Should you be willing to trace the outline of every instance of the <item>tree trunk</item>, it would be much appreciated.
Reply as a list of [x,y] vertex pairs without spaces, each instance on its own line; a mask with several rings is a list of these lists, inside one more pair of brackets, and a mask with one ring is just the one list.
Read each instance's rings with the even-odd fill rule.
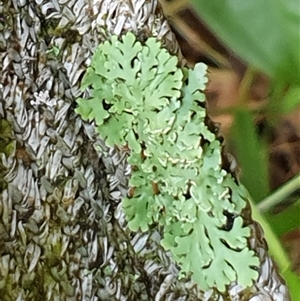
[[122,196],[126,195],[130,168],[126,162],[126,153],[114,148],[108,148],[95,134],[93,125],[83,122],[74,111],[76,98],[82,95],[80,82],[96,46],[108,35],[132,31],[141,41],[152,35],[158,38],[171,52],[181,56],[178,45],[156,1],[142,0],[7,0],[0,7],[0,47],[1,51],[0,114],[0,283],[1,300],[167,300],[289,300],[288,290],[268,254],[262,230],[251,218],[249,206],[244,212],[243,218],[253,231],[249,244],[261,260],[260,276],[250,289],[242,290],[233,282],[224,295],[213,289],[204,293],[189,279],[177,279],[178,270],[159,243],[160,237],[158,228],[145,233],[131,233],[127,227],[120,203]]

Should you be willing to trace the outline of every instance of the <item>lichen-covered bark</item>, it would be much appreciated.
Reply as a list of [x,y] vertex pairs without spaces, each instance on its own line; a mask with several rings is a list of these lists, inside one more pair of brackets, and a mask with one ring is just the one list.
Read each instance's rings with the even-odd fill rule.
[[126,164],[126,151],[107,148],[94,132],[93,125],[85,123],[74,112],[74,100],[83,94],[79,88],[81,79],[96,46],[108,35],[132,31],[142,40],[152,35],[161,40],[170,51],[180,56],[179,48],[156,1],[142,0],[123,1],[111,0],[8,0],[0,3],[0,54],[1,58],[0,97],[0,168],[5,181],[0,180],[0,294],[2,300],[213,300],[289,300],[287,289],[267,252],[267,247],[260,227],[251,220],[249,207],[244,213],[245,224],[250,225],[253,230],[249,244],[257,253],[261,261],[260,277],[250,289],[242,290],[234,282],[226,293],[222,295],[215,291],[202,292],[188,279],[177,279],[178,270],[159,244],[160,237],[159,229],[153,229],[147,233],[132,233],[127,229],[120,203],[121,197],[126,194],[130,167]]

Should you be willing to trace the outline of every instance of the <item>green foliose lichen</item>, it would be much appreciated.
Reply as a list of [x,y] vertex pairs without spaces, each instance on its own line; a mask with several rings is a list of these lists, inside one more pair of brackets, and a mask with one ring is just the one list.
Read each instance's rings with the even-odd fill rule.
[[81,98],[77,100],[79,106],[76,111],[86,120],[95,120],[96,130],[109,146],[127,146],[132,150],[127,162],[134,166],[129,184],[132,188],[133,194],[123,199],[123,206],[128,222],[128,226],[134,231],[147,231],[150,224],[159,223],[163,229],[163,238],[161,243],[166,250],[170,250],[174,259],[181,269],[181,276],[190,275],[204,290],[214,287],[223,292],[232,281],[237,281],[242,287],[250,286],[259,273],[253,268],[260,263],[252,250],[248,248],[247,239],[250,235],[250,229],[244,226],[241,212],[246,205],[247,191],[240,185],[222,168],[221,145],[214,133],[209,130],[205,122],[206,112],[204,104],[205,98],[203,92],[206,82],[206,65],[199,63],[194,69],[180,68],[176,57],[169,54],[155,38],[150,38],[142,45],[132,33],[127,33],[120,40],[115,36],[101,44],[97,49],[82,82],[82,89],[89,88],[91,97],[87,99]]

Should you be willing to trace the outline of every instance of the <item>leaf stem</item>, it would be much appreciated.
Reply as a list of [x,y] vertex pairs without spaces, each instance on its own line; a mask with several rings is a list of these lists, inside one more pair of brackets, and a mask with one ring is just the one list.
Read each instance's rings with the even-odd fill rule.
[[269,210],[271,208],[280,203],[287,197],[296,190],[300,188],[300,173],[299,173],[292,179],[273,193],[260,202],[257,206],[260,212],[265,212]]

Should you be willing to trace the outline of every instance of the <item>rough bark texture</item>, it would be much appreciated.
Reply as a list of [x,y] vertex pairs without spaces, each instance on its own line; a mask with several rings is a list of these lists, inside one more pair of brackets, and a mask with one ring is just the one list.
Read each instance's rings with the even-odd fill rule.
[[106,28],[108,34],[119,34],[132,30],[142,41],[149,36],[157,36],[172,53],[181,53],[156,1],[142,0],[123,1],[119,0],[8,0],[0,3],[0,54],[1,58],[0,99],[0,165],[1,171],[0,190],[0,300],[143,300],[233,300],[270,301],[289,300],[288,291],[267,251],[261,227],[252,221],[249,207],[244,212],[245,223],[251,226],[252,234],[249,244],[257,253],[261,261],[260,276],[250,289],[243,290],[233,282],[224,295],[212,290],[203,293],[188,279],[177,279],[178,270],[164,250],[159,246],[159,229],[153,229],[147,233],[131,233],[127,228],[120,204],[121,197],[126,194],[130,168],[126,162],[126,153],[115,149],[109,149],[96,137],[92,124],[85,123],[74,113],[75,99],[81,95],[80,81],[96,46],[106,37],[101,28]]

